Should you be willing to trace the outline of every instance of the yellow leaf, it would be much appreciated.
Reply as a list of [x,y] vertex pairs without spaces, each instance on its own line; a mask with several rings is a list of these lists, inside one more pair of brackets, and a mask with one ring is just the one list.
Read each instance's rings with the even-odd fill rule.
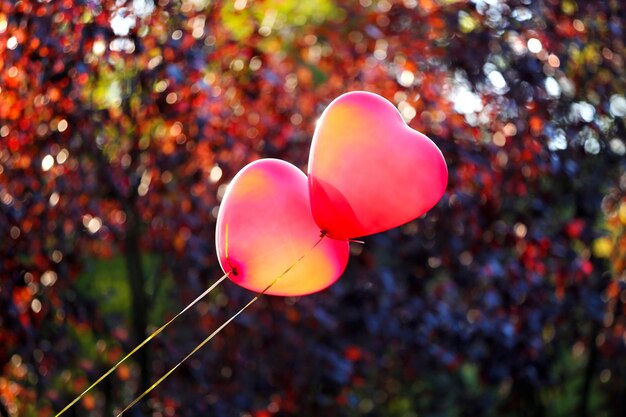
[[478,21],[469,14],[463,11],[459,13],[459,24],[460,30],[464,33],[469,33],[476,29],[478,25]]
[[566,14],[571,15],[576,12],[577,8],[577,6],[575,2],[570,0],[566,0],[562,2],[561,7],[562,11]]
[[595,256],[599,258],[609,258],[611,254],[613,245],[610,238],[606,237],[602,237],[594,240],[592,248]]

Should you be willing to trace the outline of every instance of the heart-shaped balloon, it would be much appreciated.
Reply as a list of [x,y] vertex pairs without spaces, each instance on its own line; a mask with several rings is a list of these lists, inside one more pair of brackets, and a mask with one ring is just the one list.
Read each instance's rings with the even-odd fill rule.
[[393,104],[376,94],[358,91],[344,94],[334,100],[325,110],[317,123],[312,142],[308,170],[312,212],[317,225],[331,237],[338,239],[347,239],[377,233],[403,224],[422,215],[435,205],[444,194],[448,177],[447,167],[442,153],[429,138],[409,127]]
[[344,271],[349,255],[348,242],[335,240],[327,237],[321,238],[319,227],[315,224],[311,212],[306,175],[296,167],[284,161],[275,159],[262,159],[249,164],[237,174],[229,185],[219,209],[216,231],[216,247],[220,265],[225,272],[230,272],[229,278],[239,285],[252,291],[261,292],[274,282],[267,294],[286,296],[305,295],[319,291],[333,284]]

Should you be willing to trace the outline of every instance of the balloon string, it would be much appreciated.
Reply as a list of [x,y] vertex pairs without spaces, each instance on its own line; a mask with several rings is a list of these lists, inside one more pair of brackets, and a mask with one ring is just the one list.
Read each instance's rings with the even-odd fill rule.
[[228,272],[219,279],[188,305],[171,319],[155,331],[120,360],[111,368],[93,383],[63,409],[54,416],[59,417],[88,393],[93,388],[101,382],[108,376],[117,369],[120,365],[134,354],[147,343],[158,335],[175,320],[208,294],[215,288],[225,279],[229,276],[230,272]]
[[326,235],[325,233],[322,233],[319,239],[310,249],[287,268],[259,293],[254,297],[243,307],[228,319],[207,337],[202,341],[188,354],[184,358],[157,380],[141,394],[125,407],[116,417],[121,417],[124,413],[130,409],[154,389],[170,375],[181,365],[205,345],[238,316],[261,297],[292,269],[320,244]]
[[224,328],[233,320],[252,304],[257,301],[260,295],[257,295],[242,308],[219,327],[199,344],[186,356],[178,363],[154,383],[139,396],[136,398],[121,411],[116,417],[119,417],[135,405],[179,367],[184,362],[188,359],[206,344]]

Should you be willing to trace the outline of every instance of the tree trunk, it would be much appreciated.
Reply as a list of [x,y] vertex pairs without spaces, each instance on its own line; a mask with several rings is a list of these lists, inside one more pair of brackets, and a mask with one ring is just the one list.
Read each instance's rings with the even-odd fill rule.
[[[127,278],[130,286],[131,294],[131,310],[132,329],[134,345],[137,345],[147,337],[148,313],[150,307],[150,299],[146,289],[146,278],[143,269],[141,255],[140,242],[141,224],[137,210],[134,204],[128,204],[126,208],[127,221],[126,225],[125,252],[124,254],[127,272]],[[140,370],[139,389],[139,393],[143,392],[149,387],[150,375],[150,357],[148,348],[142,348],[136,353],[137,362]]]
[[598,354],[598,349],[596,343],[596,339],[600,329],[600,324],[594,320],[591,331],[589,346],[590,346],[590,350],[585,367],[583,385],[581,389],[579,409],[577,413],[578,417],[588,417],[588,405],[592,382],[595,371]]
[[0,416],[5,417],[10,417],[9,413],[1,398],[0,399]]

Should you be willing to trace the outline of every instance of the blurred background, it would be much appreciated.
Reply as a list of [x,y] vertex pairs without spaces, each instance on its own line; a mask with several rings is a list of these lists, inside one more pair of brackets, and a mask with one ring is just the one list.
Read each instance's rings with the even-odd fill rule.
[[[348,270],[334,286],[318,294],[297,298],[264,297],[127,414],[131,416],[474,416],[626,416],[626,72],[625,68],[626,10],[620,0],[318,0],[180,0],[0,0],[0,417],[54,415],[147,335],[191,301],[221,275],[213,247],[216,214],[227,183],[246,163],[262,157],[282,158],[305,169],[315,121],[333,98],[350,90],[369,90],[392,100],[410,126],[433,138],[449,162],[450,182],[443,200],[422,218],[353,246]],[[67,412],[67,416],[110,416],[133,399],[253,296],[228,280]]]

